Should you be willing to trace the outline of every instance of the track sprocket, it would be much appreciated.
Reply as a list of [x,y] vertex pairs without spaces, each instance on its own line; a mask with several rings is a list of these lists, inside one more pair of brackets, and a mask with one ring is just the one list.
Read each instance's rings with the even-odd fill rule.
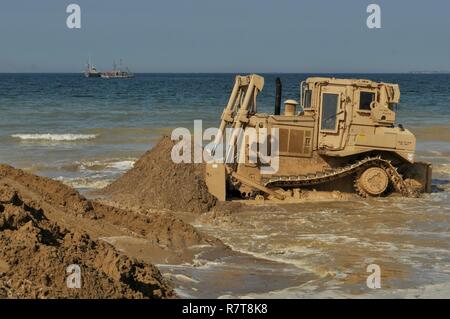
[[388,188],[389,184],[389,178],[388,174],[384,168],[379,166],[371,166],[360,171],[355,179],[355,183],[354,184],[356,192],[363,197],[373,196],[371,197],[380,196],[384,194]]

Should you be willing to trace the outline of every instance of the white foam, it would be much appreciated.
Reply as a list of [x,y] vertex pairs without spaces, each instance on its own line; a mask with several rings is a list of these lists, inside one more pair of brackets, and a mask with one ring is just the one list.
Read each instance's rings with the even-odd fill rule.
[[36,140],[57,141],[66,141],[87,140],[94,139],[99,135],[93,134],[53,134],[48,133],[44,134],[15,134],[11,135],[11,137],[16,138],[23,140]]
[[446,164],[435,165],[433,168],[433,173],[440,173],[448,175],[450,175],[450,164],[446,163]]
[[71,187],[79,189],[81,188],[96,189],[101,189],[105,187],[113,181],[109,179],[97,180],[95,180],[87,178],[75,178],[57,177],[55,179]]
[[101,160],[87,161],[75,162],[80,165],[81,170],[85,171],[88,170],[92,170],[92,168],[97,167],[95,170],[122,171],[126,171],[132,169],[136,160],[134,159],[119,160],[117,159],[111,159],[107,160]]
[[201,282],[197,280],[188,276],[181,274],[168,274],[168,275],[177,279],[178,281],[188,283],[198,283]]
[[[271,291],[263,293],[251,293],[231,297],[243,299],[268,299],[282,299],[309,298],[321,299],[340,298],[366,299],[381,298],[390,299],[394,298],[413,299],[447,299],[450,292],[450,282],[434,284],[422,285],[416,288],[406,288],[367,290],[367,291],[357,295],[350,293],[342,289],[334,289],[331,287],[325,290],[319,290],[317,286],[312,281],[304,285],[296,287],[290,287],[278,290]],[[230,296],[224,295],[218,299],[230,297]]]
[[124,160],[126,161],[121,161],[110,163],[106,166],[109,168],[112,168],[123,171],[129,170],[133,168],[135,161],[131,160]]

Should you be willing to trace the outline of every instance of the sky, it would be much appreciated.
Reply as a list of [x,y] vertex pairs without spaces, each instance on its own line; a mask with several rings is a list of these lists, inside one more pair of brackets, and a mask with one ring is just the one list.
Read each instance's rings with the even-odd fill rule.
[[[112,68],[113,61],[121,59],[134,72],[287,72],[333,72],[379,72],[450,71],[450,0],[338,0],[161,0],[0,0],[0,72],[82,72],[89,56],[100,71]],[[66,8],[71,2],[81,6],[81,29],[68,29]],[[365,23],[370,14],[365,11],[371,2],[381,6],[381,29],[369,29]]]

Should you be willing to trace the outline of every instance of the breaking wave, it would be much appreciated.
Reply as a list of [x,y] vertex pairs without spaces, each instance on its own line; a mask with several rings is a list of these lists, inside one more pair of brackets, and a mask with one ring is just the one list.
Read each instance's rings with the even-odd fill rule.
[[134,167],[135,159],[118,160],[114,159],[109,160],[101,160],[87,161],[75,162],[79,167],[80,171],[100,171],[104,170],[109,171],[127,171]]
[[16,138],[23,140],[33,140],[54,141],[68,141],[87,140],[94,139],[99,135],[93,134],[52,134],[46,133],[48,134],[15,134],[11,135],[11,137]]
[[76,178],[60,177],[55,178],[55,179],[71,187],[78,189],[101,189],[105,187],[112,182],[112,179],[98,179],[98,180],[87,178]]

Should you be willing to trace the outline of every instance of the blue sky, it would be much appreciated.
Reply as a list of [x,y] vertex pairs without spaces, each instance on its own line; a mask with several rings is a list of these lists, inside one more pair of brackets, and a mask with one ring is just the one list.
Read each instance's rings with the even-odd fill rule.
[[[450,2],[446,0],[382,0],[342,0],[338,1],[322,0],[133,0],[126,1],[109,0],[1,0],[0,5],[0,72],[81,72],[89,54],[99,69],[111,68],[113,60],[122,58],[133,72],[394,72],[450,70]],[[82,27],[79,31],[66,28],[66,6],[71,3],[80,4],[82,12]],[[368,29],[366,8],[369,3],[378,3],[382,10],[382,29]]]

